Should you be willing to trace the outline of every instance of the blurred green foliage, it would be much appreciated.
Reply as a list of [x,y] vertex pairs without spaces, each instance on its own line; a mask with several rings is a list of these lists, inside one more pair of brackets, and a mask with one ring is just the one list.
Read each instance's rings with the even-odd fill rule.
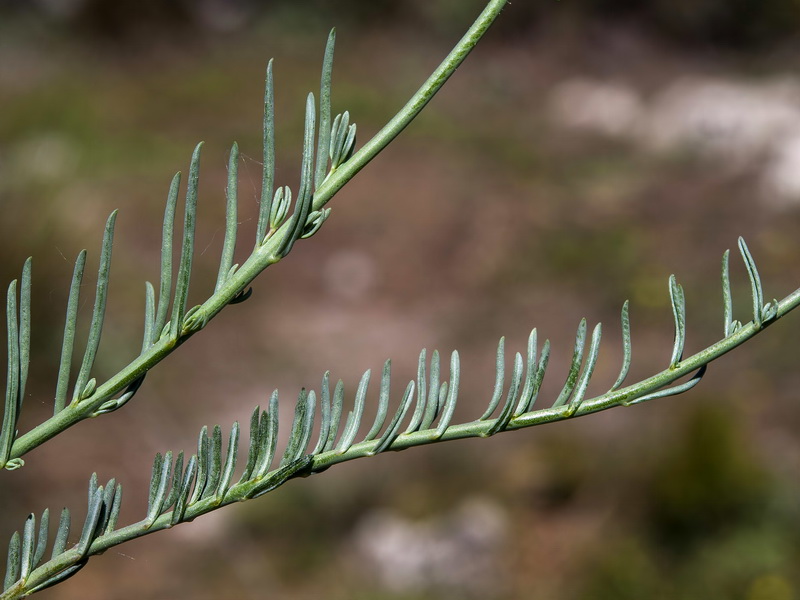
[[657,539],[665,546],[681,552],[698,540],[739,527],[757,519],[769,495],[769,482],[767,474],[751,453],[749,444],[735,422],[736,417],[727,410],[708,406],[694,413],[680,439],[674,446],[668,449],[663,460],[651,473],[652,478],[647,495],[647,518]]
[[711,598],[737,600],[786,600],[797,598],[800,584],[795,566],[799,556],[796,510],[782,510],[777,507],[782,491],[756,454],[736,416],[717,407],[705,405],[691,413],[679,437],[652,463],[643,468],[647,474],[641,488],[642,507],[639,524],[614,533],[588,554],[582,566],[583,573],[576,597],[603,600],[689,598]]

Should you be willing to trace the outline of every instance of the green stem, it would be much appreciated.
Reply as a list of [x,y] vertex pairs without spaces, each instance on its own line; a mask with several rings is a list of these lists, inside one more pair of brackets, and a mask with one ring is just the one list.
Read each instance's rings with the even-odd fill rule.
[[[475,46],[501,11],[508,0],[491,0],[467,32],[445,59],[408,102],[379,132],[324,182],[316,192],[313,202],[313,210],[319,210],[351,179],[392,141],[419,113],[445,83]],[[10,458],[21,457],[75,424],[92,416],[97,409],[155,366],[196,331],[188,331],[177,341],[166,336],[155,342],[149,349],[96,389],[92,395],[78,402],[74,402],[56,415],[16,439],[11,450]],[[241,290],[245,289],[264,269],[280,260],[277,251],[289,228],[289,220],[253,253],[225,284],[200,306],[204,325],[224,308]]]
[[[657,391],[704,366],[747,341],[800,304],[800,288],[780,301],[776,318],[765,324],[748,323],[735,333],[647,379],[616,391],[611,391],[586,401],[574,412],[567,411],[567,407],[553,407],[525,413],[511,419],[505,430],[516,430],[591,414],[618,406]],[[352,445],[346,452],[340,453],[335,449],[315,455],[305,456],[294,462],[274,470],[255,480],[250,480],[235,484],[219,496],[206,498],[188,506],[182,522],[190,521],[197,517],[233,503],[247,500],[264,487],[264,481],[273,481],[275,488],[293,477],[304,476],[340,463],[373,455],[379,440],[372,439]],[[386,449],[396,451],[413,447],[459,439],[490,436],[498,419],[474,421],[450,426],[440,433],[435,428],[402,434]],[[91,544],[86,556],[100,554],[110,548],[157,531],[172,527],[172,511],[163,514],[150,524],[143,520],[97,537]],[[20,581],[0,595],[0,600],[9,600],[25,597],[30,590],[84,557],[67,551],[35,569],[25,581]]]
[[399,112],[371,139],[346,162],[340,167],[320,186],[315,195],[312,209],[319,210],[351,179],[392,141],[395,137],[401,133],[422,110],[462,63],[497,17],[508,0],[491,0],[473,24],[446,58]]

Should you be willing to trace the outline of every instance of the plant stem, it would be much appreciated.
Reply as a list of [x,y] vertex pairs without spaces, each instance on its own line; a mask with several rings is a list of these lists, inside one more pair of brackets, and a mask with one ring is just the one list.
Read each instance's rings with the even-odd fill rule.
[[[780,301],[775,319],[761,325],[751,321],[733,334],[651,377],[621,389],[609,392],[585,401],[574,413],[568,413],[564,406],[547,408],[525,413],[511,419],[505,430],[516,430],[578,417],[609,409],[652,393],[665,387],[732,350],[756,335],[800,304],[800,288]],[[236,484],[220,495],[206,498],[188,506],[181,522],[185,522],[222,507],[249,499],[269,480],[274,482],[272,489],[295,477],[308,475],[336,464],[373,455],[379,440],[373,439],[354,444],[342,454],[335,449],[315,455],[305,455],[293,463],[282,466],[257,479]],[[154,522],[140,521],[104,534],[94,539],[85,557],[74,555],[68,551],[36,568],[28,578],[0,594],[0,600],[9,600],[24,597],[26,592],[74,563],[123,543],[173,526],[172,511],[161,514]],[[452,440],[490,435],[498,419],[490,419],[452,425],[439,434],[435,428],[401,434],[387,449],[395,451]]]
[[473,24],[450,53],[406,104],[383,128],[322,184],[315,194],[313,205],[313,210],[319,210],[354,176],[392,141],[395,137],[400,134],[422,110],[456,70],[472,50],[503,9],[508,0],[491,0]]
[[[419,113],[445,83],[475,46],[501,11],[508,0],[491,0],[467,32],[445,59],[399,112],[370,140],[319,187],[313,201],[313,210],[321,208],[351,179],[392,141]],[[167,336],[160,339],[115,375],[98,387],[92,395],[82,401],[73,403],[57,414],[15,440],[9,458],[19,458],[73,425],[93,415],[97,409],[151,369],[195,332],[187,332],[177,341]],[[223,309],[263,271],[269,266],[280,260],[277,251],[289,228],[288,220],[262,245],[258,247],[225,284],[202,304],[200,310],[204,316],[204,325]]]

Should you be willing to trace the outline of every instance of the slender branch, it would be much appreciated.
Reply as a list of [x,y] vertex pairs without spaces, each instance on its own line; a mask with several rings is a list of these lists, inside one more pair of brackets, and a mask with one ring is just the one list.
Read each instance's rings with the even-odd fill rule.
[[[753,322],[748,323],[734,334],[715,343],[675,365],[637,383],[584,401],[575,412],[571,413],[558,406],[525,413],[511,418],[505,430],[516,430],[596,413],[619,406],[637,404],[636,400],[649,395],[700,369],[749,340],[792,310],[800,306],[800,288],[779,302],[777,317],[769,323],[759,326]],[[475,437],[485,437],[495,424],[498,419],[490,419],[449,426],[441,436],[432,439],[429,431],[415,431],[399,435],[389,450],[401,450],[419,445]],[[339,463],[370,455],[375,442],[363,442],[352,445],[345,453],[326,452],[313,457],[311,471],[319,471]]]
[[[763,331],[767,326],[800,305],[800,288],[778,303],[775,316],[768,321],[752,321],[720,341],[642,381],[581,402],[580,397],[542,409],[511,416],[510,407],[526,400],[534,374],[535,332],[531,336],[528,351],[528,390],[520,400],[517,395],[521,382],[522,357],[517,355],[507,403],[496,419],[483,416],[472,422],[449,425],[458,394],[459,358],[455,351],[450,359],[451,382],[439,381],[439,363],[436,351],[431,362],[431,380],[427,383],[422,378],[416,390],[417,405],[433,411],[427,424],[398,433],[415,394],[415,382],[410,382],[394,418],[386,425],[390,383],[388,360],[384,368],[380,389],[380,415],[362,441],[353,443],[358,431],[370,376],[367,370],[356,393],[354,408],[337,444],[336,439],[342,399],[339,384],[334,398],[335,416],[331,419],[329,376],[323,378],[321,405],[323,418],[319,428],[320,438],[311,454],[306,454],[312,432],[316,402],[314,391],[301,391],[290,436],[280,464],[269,470],[276,453],[278,402],[277,393],[273,393],[268,411],[255,410],[252,420],[247,464],[238,483],[231,485],[238,449],[239,423],[232,426],[227,452],[223,456],[221,428],[217,425],[209,438],[206,426],[201,430],[197,454],[190,458],[184,472],[182,452],[173,465],[173,453],[155,456],[147,515],[143,520],[115,530],[121,499],[121,487],[112,479],[103,490],[94,474],[90,482],[90,504],[80,543],[69,549],[58,543],[51,559],[39,565],[41,554],[32,562],[19,556],[20,536],[15,533],[9,557],[10,574],[0,600],[15,600],[63,580],[77,572],[89,557],[131,540],[183,523],[222,507],[264,495],[291,479],[325,470],[335,464],[371,456],[387,450],[399,451],[412,447],[472,437],[487,437],[497,433],[560,421],[687,391],[697,383],[708,364]],[[592,336],[591,359],[580,378],[579,387],[585,389],[600,339],[600,325]],[[29,550],[34,544],[34,524],[29,516],[20,546]],[[700,373],[684,384],[667,387],[699,368]],[[46,544],[47,527],[40,528],[37,548]],[[627,331],[627,310],[623,310],[623,331]],[[421,356],[421,372],[425,372],[425,351]],[[582,339],[583,322],[577,338]]]
[[[100,407],[142,377],[184,341],[202,327],[242,292],[262,271],[282,258],[279,251],[292,223],[289,219],[261,245],[257,247],[246,261],[192,315],[191,327],[184,326],[181,337],[177,340],[168,336],[158,339],[150,348],[105,382],[97,386],[91,395],[74,402],[56,415],[16,439],[11,449],[10,458],[19,458],[75,424],[94,415]],[[413,120],[459,66],[481,38],[505,5],[507,0],[491,0],[461,40],[403,108],[381,130],[347,161],[328,177],[315,193],[311,209],[319,210],[351,179],[383,149]]]
[[422,110],[462,63],[504,8],[508,0],[491,0],[467,32],[439,66],[399,112],[371,139],[325,181],[315,194],[313,209],[319,210],[351,179],[392,141],[395,137],[401,133]]

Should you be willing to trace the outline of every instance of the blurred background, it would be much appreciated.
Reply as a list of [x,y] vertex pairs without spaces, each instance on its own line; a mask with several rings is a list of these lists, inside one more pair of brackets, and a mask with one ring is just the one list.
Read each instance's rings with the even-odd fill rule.
[[[393,357],[395,396],[415,374],[419,349],[460,350],[464,369],[459,421],[479,417],[492,391],[495,344],[505,334],[509,351],[522,350],[532,326],[554,343],[543,403],[563,384],[579,318],[604,322],[606,336],[590,395],[607,390],[620,367],[619,309],[630,298],[634,354],[631,382],[667,366],[673,332],[666,279],[674,272],[687,291],[690,354],[722,337],[719,258],[743,234],[758,262],[768,298],[785,296],[800,283],[800,4],[795,0],[577,0],[570,2],[513,2],[447,86],[412,126],[335,198],[326,227],[256,281],[252,299],[225,310],[207,329],[151,373],[135,400],[116,414],[81,424],[26,457],[26,468],[3,476],[0,537],[7,539],[29,512],[71,506],[82,520],[86,482],[94,470],[102,481],[116,476],[126,489],[122,523],[141,519],[154,452],[192,449],[201,426],[246,421],[252,408],[280,388],[286,422],[300,386],[317,389],[326,369],[352,394],[362,371]],[[793,315],[713,366],[702,385],[687,395],[485,440],[462,441],[359,461],[287,485],[264,498],[113,549],[41,598],[242,598],[418,600],[446,598],[517,599],[695,599],[788,600],[800,597],[800,441],[798,316]],[[95,375],[111,375],[134,356],[140,344],[145,280],[157,281],[163,201],[173,172],[186,169],[194,143],[204,139],[193,305],[211,293],[222,239],[227,152],[233,139],[241,145],[239,256],[245,257],[254,234],[260,176],[261,101],[266,60],[275,57],[279,183],[297,187],[304,96],[316,91],[327,30],[338,27],[333,111],[350,110],[363,142],[391,117],[442,58],[483,6],[476,0],[289,1],[157,0],[0,0],[0,241],[3,282],[17,277],[26,256],[34,255],[34,361],[22,431],[51,415],[66,299],[74,258],[84,246],[91,252],[80,313],[86,333],[103,224],[109,212],[119,207],[108,315]],[[749,321],[749,286],[737,255],[733,265],[736,318]]]

